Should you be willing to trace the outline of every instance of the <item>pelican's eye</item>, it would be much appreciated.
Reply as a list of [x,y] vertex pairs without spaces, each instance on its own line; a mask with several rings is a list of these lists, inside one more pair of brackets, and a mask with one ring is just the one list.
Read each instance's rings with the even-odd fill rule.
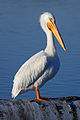
[[51,21],[53,25],[54,23],[54,21],[52,17],[50,17],[50,21]]
[[50,31],[51,31],[51,23],[47,23],[47,26]]

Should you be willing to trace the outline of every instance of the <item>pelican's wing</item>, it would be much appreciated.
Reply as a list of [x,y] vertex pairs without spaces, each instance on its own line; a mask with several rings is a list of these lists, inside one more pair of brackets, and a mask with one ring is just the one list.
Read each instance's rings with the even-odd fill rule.
[[16,74],[14,79],[14,83],[12,93],[16,90],[18,91],[22,91],[20,90],[25,89],[32,84],[43,74],[45,70],[48,66],[47,56],[45,52],[43,51],[40,52],[30,58],[29,60],[24,63]]

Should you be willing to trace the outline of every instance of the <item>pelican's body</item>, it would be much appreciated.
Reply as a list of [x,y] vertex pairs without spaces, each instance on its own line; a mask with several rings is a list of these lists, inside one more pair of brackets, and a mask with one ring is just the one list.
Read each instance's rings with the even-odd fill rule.
[[[59,58],[58,58],[55,46],[53,37],[52,32],[50,29],[53,29],[49,25],[48,23],[47,25],[47,23],[51,22],[47,19],[49,18],[53,18],[54,19],[51,14],[46,12],[47,13],[42,14],[40,18],[41,27],[42,27],[45,32],[47,36],[47,44],[46,48],[33,56],[27,61],[23,64],[16,74],[14,78],[14,82],[12,92],[12,97],[14,97],[14,98],[20,94],[25,92],[29,90],[36,90],[37,98],[37,99],[41,100],[40,98],[38,89],[42,87],[45,83],[53,77],[54,77],[57,72],[58,72],[60,64],[59,62]],[[65,48],[63,42],[61,43],[60,43],[65,50]],[[57,39],[60,39],[58,35]],[[54,34],[58,34],[56,33],[54,32]],[[53,24],[53,21],[52,22]],[[45,24],[46,22],[46,25]]]

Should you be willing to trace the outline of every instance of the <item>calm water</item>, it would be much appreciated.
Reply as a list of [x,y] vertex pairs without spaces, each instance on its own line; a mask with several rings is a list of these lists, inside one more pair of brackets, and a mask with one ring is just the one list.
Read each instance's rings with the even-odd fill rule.
[[[60,0],[33,0],[13,0],[0,0],[0,98],[12,99],[11,98],[11,92],[14,75],[21,65],[30,57],[42,49],[44,49],[46,45],[46,37],[39,24],[39,18],[40,14],[46,11],[50,12],[55,15],[57,25],[63,38],[67,48],[67,50],[65,53],[63,50],[60,46],[56,40],[56,43],[57,51],[60,59],[61,65],[60,69],[58,73],[55,77],[55,78],[45,84],[45,86],[40,89],[42,96],[55,97],[66,96],[75,95],[80,96],[80,1],[78,0],[66,0],[68,1]],[[17,97],[18,98],[31,98],[35,97],[35,91],[31,91]]]

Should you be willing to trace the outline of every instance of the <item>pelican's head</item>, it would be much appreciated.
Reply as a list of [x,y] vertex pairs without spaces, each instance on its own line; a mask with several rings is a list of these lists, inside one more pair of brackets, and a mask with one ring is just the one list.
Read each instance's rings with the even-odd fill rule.
[[55,36],[60,44],[65,51],[66,49],[60,34],[55,23],[55,18],[52,16],[53,15],[47,12],[46,12],[44,13],[40,16],[40,22],[41,26],[44,31],[45,33],[46,31],[46,35],[47,34],[52,32]]

